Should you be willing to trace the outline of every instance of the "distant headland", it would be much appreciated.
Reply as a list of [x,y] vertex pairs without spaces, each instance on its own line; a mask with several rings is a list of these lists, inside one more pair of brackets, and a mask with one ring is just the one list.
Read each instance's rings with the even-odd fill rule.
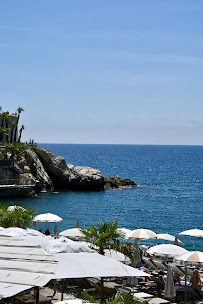
[[35,196],[41,192],[48,191],[52,191],[55,189],[60,189],[82,191],[102,191],[108,189],[113,189],[132,186],[136,186],[134,181],[116,176],[112,176],[104,177],[100,171],[96,169],[84,166],[74,166],[71,164],[67,164],[64,158],[56,155],[45,149],[41,148],[31,140],[25,143],[21,143],[21,135],[24,128],[22,125],[18,133],[18,128],[20,113],[24,110],[20,106],[15,114],[11,114],[8,112],[2,112],[2,107],[0,107],[0,192],[0,196]]

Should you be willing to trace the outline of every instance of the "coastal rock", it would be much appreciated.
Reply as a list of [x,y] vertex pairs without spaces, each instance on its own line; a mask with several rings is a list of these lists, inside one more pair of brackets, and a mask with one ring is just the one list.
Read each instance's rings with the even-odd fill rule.
[[38,156],[43,164],[45,169],[51,178],[53,182],[55,188],[69,189],[80,190],[89,190],[96,191],[104,189],[104,178],[100,171],[98,170],[87,167],[74,167],[73,165],[67,164],[64,158],[56,155],[52,153],[45,149],[42,149],[36,146],[34,150]]
[[[45,170],[43,165],[39,159],[37,155],[33,150],[29,149],[26,152],[26,158],[27,166],[25,166],[25,168],[27,167],[31,170],[32,174],[36,180],[38,190],[41,191],[52,190],[53,188],[53,184],[51,179]],[[29,171],[28,170],[27,168],[25,172]]]
[[107,176],[106,178],[105,176],[104,183],[105,181],[104,187],[105,191],[107,189],[114,189],[128,187],[133,186],[137,186],[134,181],[130,180],[131,179],[126,179],[122,178],[119,176]]
[[80,187],[81,189],[94,190],[103,190],[104,188],[104,177],[100,171],[96,169],[88,167],[82,166],[77,166],[75,167],[74,168],[74,172],[76,172],[80,177]]

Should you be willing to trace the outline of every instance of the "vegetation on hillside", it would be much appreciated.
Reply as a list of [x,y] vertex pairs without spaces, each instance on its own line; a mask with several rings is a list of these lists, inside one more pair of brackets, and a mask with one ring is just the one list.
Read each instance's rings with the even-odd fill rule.
[[30,142],[21,143],[21,141],[22,133],[25,128],[23,124],[20,128],[19,125],[20,117],[21,113],[25,110],[21,107],[18,107],[16,113],[10,114],[10,112],[8,111],[4,111],[2,110],[2,106],[0,106],[0,154],[1,158],[5,159],[9,158],[11,159],[18,160],[24,153],[28,148],[33,147],[34,143],[34,140],[30,140]]

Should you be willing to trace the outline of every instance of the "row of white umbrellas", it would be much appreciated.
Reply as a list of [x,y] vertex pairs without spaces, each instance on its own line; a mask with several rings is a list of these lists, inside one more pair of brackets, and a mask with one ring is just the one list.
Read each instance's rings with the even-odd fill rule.
[[[176,239],[178,244],[182,244],[182,242],[173,236],[169,234],[158,234],[148,229],[138,229],[132,230],[124,228],[118,228],[121,233],[128,239],[154,239],[152,238],[162,239],[175,242]],[[179,247],[175,245],[167,244],[162,244],[164,245],[159,245],[151,247],[148,251],[149,254],[162,255],[169,257],[174,257],[189,252],[183,248]],[[4,229],[4,235],[11,236],[18,236],[22,234],[22,236],[36,235],[40,235],[40,232],[32,229],[27,229],[26,232],[23,228],[20,232],[18,227],[14,230],[9,228],[5,231]],[[50,213],[41,214],[36,216],[33,220],[33,222],[54,222],[56,223],[62,221],[62,218],[54,214]],[[73,229],[68,229],[60,233],[60,236],[65,237],[72,238],[83,237],[82,233],[79,228],[71,228]],[[198,229],[194,229],[188,230],[179,233],[179,235],[187,235],[197,237],[203,237],[203,230]],[[68,246],[65,239],[61,239],[59,242],[63,242],[63,245],[61,250]],[[48,245],[50,250],[54,250],[59,244],[55,245],[52,241],[52,249],[50,244]],[[10,206],[10,211],[16,210],[14,209],[19,207],[17,206]],[[79,227],[79,219],[77,219],[78,225]],[[200,255],[199,255],[201,260],[201,253]],[[1,230],[0,233],[1,236]]]

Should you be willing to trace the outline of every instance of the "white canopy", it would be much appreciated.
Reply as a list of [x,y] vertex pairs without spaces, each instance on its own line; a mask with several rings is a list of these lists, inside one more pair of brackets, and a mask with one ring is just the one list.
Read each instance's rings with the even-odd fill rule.
[[27,231],[25,229],[16,227],[8,227],[10,228],[6,228],[0,231],[0,236],[7,236],[14,237],[21,236],[25,236],[27,235]]
[[179,246],[178,246],[171,244],[162,244],[151,247],[147,251],[147,253],[152,254],[159,256],[165,256],[170,258],[171,257],[176,257],[174,256],[179,255],[188,252],[187,250]]
[[82,232],[81,232],[79,228],[70,228],[72,229],[68,229],[61,232],[58,234],[61,236],[69,238],[76,238],[84,236]]
[[81,253],[77,254],[71,253],[65,254],[67,253],[55,254],[55,257],[59,263],[57,266],[55,277],[56,279],[69,278],[97,277],[121,277],[126,276],[124,277],[133,276],[148,276],[150,275],[137,269],[129,266],[110,258],[104,256],[97,253]]
[[15,270],[17,271],[11,270],[1,270],[0,268],[0,282],[11,283],[16,283],[26,285],[26,284],[34,286],[43,286],[47,284],[53,277],[53,275],[51,274],[44,274],[39,272],[33,273],[27,271],[23,271]]
[[34,286],[28,285],[6,283],[0,282],[0,299],[5,298],[11,297],[28,289],[32,288]]
[[40,255],[36,254],[32,254],[14,253],[7,253],[9,252],[1,253],[0,251],[0,259],[6,259],[10,260],[11,259],[20,260],[24,260],[41,261],[52,262],[54,261],[54,257],[52,255],[44,254]]
[[37,230],[28,228],[26,230],[28,235],[37,236],[46,236],[44,234]]
[[63,220],[62,218],[54,214],[50,213],[46,213],[44,214],[40,214],[36,216],[33,218],[33,222],[59,222]]
[[129,258],[122,253],[112,249],[108,250],[110,249],[105,249],[104,252],[105,252],[105,256],[116,260],[120,262],[126,263],[127,264],[131,264],[131,262],[130,258]]
[[88,246],[80,242],[69,240],[71,239],[60,238],[59,239],[47,240],[49,241],[44,240],[44,243],[40,243],[40,245],[46,252],[50,254],[59,253],[69,253],[88,252],[93,252],[93,250]]
[[[167,233],[163,234],[157,234],[157,239],[161,239],[173,242],[175,242],[175,236],[171,235]],[[182,245],[183,243],[179,240],[178,239],[178,244]]]
[[11,253],[26,254],[32,254],[43,255],[44,253],[43,249],[35,247],[34,248],[32,247],[24,247],[8,246],[1,246],[0,244],[0,253],[9,253],[13,254]]

